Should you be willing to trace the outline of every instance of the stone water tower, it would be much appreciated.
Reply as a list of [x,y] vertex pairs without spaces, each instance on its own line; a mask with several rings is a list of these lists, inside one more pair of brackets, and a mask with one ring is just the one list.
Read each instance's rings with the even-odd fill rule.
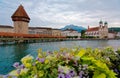
[[29,25],[28,24],[30,20],[30,18],[26,12],[23,6],[21,4],[12,16],[11,15],[12,20],[14,23],[14,31],[15,33],[28,34],[28,27]]

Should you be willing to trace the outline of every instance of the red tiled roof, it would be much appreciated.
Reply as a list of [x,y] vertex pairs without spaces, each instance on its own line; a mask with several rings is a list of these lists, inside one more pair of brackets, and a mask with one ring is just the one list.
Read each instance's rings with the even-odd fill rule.
[[12,26],[4,25],[0,25],[0,28],[14,28]]
[[17,21],[13,18],[19,18],[16,20],[20,20],[20,18],[28,18],[26,19],[30,20],[30,18],[26,12],[23,6],[21,4],[12,16],[11,16],[14,22],[14,20]]
[[59,29],[54,29],[56,28],[52,29],[53,30],[61,30]]
[[41,27],[29,27],[29,29],[51,29],[53,28]]
[[88,32],[93,31],[98,31],[99,29],[99,27],[92,27],[94,28],[90,28],[86,31]]

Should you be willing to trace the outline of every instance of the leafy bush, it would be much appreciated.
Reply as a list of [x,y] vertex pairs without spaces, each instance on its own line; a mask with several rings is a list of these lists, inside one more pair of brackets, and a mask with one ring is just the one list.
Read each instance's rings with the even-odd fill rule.
[[118,74],[117,77],[120,77],[120,50],[119,48],[116,52],[117,54],[116,58],[117,56],[117,59],[111,59],[111,61],[113,65],[112,64],[112,69]]
[[61,78],[117,78],[116,76],[117,74],[113,71],[111,66],[114,65],[111,63],[111,59],[116,60],[117,58],[115,57],[116,55],[114,51],[110,48],[102,49],[104,50],[97,49],[85,48],[87,49],[81,48],[70,49],[62,48],[64,49],[60,49],[60,51],[48,52],[42,52],[42,50],[40,49],[38,50],[38,54],[37,58],[34,59],[31,55],[27,55],[27,56],[21,59],[22,64],[20,65],[18,62],[13,65],[16,69],[9,73],[11,75],[17,76],[19,78],[58,78],[56,77]]

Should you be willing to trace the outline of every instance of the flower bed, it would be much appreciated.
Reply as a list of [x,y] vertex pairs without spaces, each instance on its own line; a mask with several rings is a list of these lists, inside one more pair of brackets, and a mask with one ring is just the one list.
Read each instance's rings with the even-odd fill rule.
[[118,57],[120,50],[117,51],[117,53],[115,52],[110,48],[102,49],[104,50],[97,49],[85,48],[87,49],[81,48],[69,49],[63,48],[58,51],[50,52],[42,52],[42,50],[40,49],[38,50],[38,54],[37,58],[33,58],[31,55],[27,55],[27,56],[21,59],[22,64],[21,64],[17,62],[13,65],[16,69],[9,73],[9,75],[15,76],[19,78],[117,78],[119,75],[119,63],[116,67],[114,63],[120,60]]

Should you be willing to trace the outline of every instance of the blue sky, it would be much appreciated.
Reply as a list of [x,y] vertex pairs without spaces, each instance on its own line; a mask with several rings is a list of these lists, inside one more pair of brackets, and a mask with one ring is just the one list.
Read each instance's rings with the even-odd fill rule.
[[103,21],[107,21],[109,25],[109,27],[120,26],[120,0],[0,0],[0,24],[3,25],[13,25],[13,23],[11,19],[11,16],[18,7],[21,3],[22,4],[27,12],[31,19],[29,26],[45,27],[60,28],[64,27],[64,26],[69,24],[73,24],[86,27],[89,25],[92,26],[98,26],[98,22],[102,19]]

